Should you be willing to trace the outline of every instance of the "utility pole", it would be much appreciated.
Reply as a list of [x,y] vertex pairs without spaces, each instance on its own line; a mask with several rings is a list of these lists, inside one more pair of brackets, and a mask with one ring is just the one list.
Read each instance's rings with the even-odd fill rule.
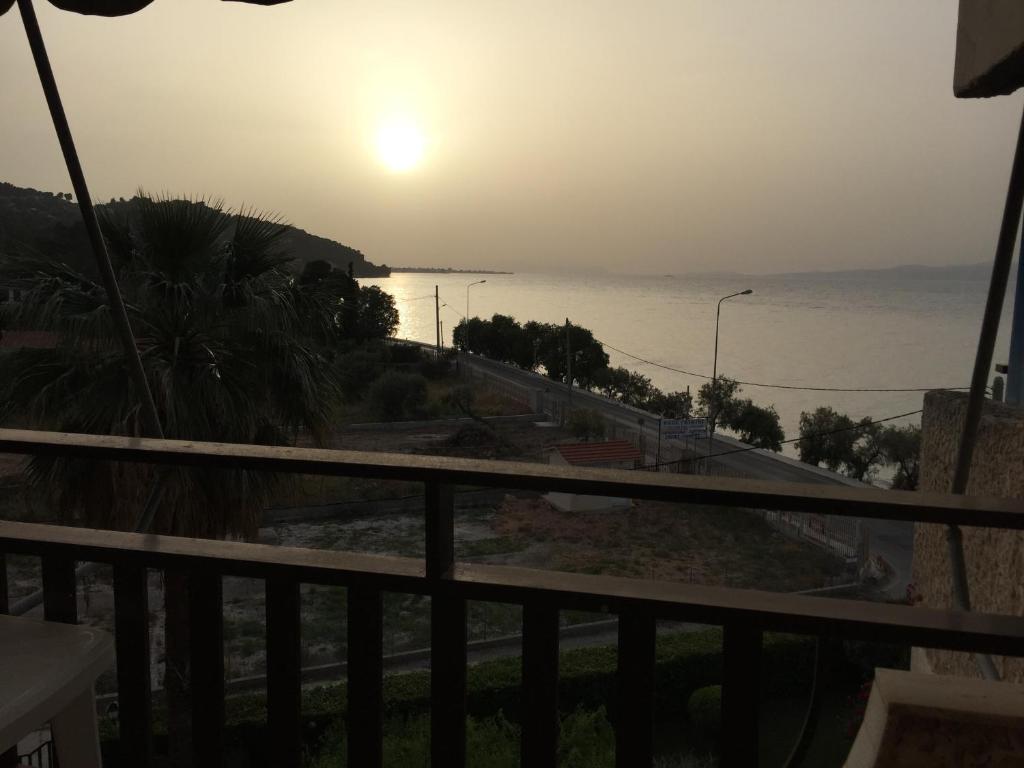
[[437,336],[436,347],[439,354],[442,350],[442,340],[439,310],[440,309],[438,285],[435,285],[435,325]]
[[441,353],[443,354],[444,350],[443,322],[443,321],[438,320],[439,326],[439,345]]
[[[1005,393],[1005,402],[1018,405],[1024,404],[1024,264],[1019,258],[1017,268],[1016,295],[1012,317],[1010,348]],[[1021,258],[1024,258],[1024,243],[1021,244]]]
[[570,322],[567,317],[565,322],[566,342],[566,361],[567,369],[566,374],[567,396],[567,402],[571,402],[572,386],[572,360],[570,334]]

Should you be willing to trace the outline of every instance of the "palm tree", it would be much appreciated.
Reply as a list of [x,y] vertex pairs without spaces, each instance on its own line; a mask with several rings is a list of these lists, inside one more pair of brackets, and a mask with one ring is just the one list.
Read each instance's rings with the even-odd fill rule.
[[[290,258],[276,248],[287,227],[275,219],[248,211],[229,216],[217,202],[157,199],[142,195],[103,218],[102,224],[151,388],[167,438],[282,445],[301,428],[321,442],[337,392],[319,350],[336,322],[330,296],[298,285],[284,268]],[[48,349],[21,349],[8,356],[0,374],[0,424],[15,420],[62,431],[133,436],[144,434],[138,397],[129,378],[101,284],[65,264],[36,258],[14,260],[0,266],[0,285],[21,290],[21,302],[3,307],[5,327],[53,331],[57,345]],[[265,473],[197,467],[156,470],[142,465],[36,457],[29,467],[30,478],[53,490],[62,520],[97,527],[128,529],[139,519],[148,489],[159,482],[159,498],[151,531],[198,537],[251,536],[279,478]],[[165,687],[178,760],[189,760],[187,693],[188,631],[183,578],[169,575],[165,585]]]

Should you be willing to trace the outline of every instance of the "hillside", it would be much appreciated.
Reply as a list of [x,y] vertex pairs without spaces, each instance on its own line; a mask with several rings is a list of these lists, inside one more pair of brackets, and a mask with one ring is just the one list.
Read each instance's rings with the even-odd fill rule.
[[[87,270],[93,261],[77,206],[68,194],[47,192],[0,182],[0,254],[28,253],[60,255],[62,259]],[[293,270],[299,272],[306,261],[322,259],[345,271],[351,262],[354,277],[387,277],[391,272],[386,265],[379,266],[367,260],[363,253],[351,247],[307,232],[295,227],[289,227],[289,232],[283,240],[284,249],[294,257]],[[97,206],[97,210],[127,208],[131,202],[122,199]]]
[[289,233],[281,240],[285,250],[295,256],[297,262],[306,262],[316,260],[326,260],[339,269],[346,270],[350,262],[353,267],[353,276],[357,278],[366,277],[389,277],[391,271],[386,264],[378,266],[368,261],[362,252],[348,246],[326,238],[309,233],[296,227],[289,227]]
[[944,280],[989,280],[993,264],[989,261],[975,263],[937,266],[913,264],[898,265],[886,268],[869,268],[827,271],[813,271],[784,273],[780,276],[814,278],[889,279]]

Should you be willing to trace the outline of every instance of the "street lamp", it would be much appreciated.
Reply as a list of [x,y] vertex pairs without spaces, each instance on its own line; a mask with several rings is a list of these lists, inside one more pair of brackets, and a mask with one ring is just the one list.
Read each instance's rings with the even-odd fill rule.
[[[710,461],[712,446],[712,439],[715,429],[718,409],[717,362],[719,331],[720,312],[722,303],[726,300],[739,296],[753,294],[752,288],[728,295],[719,300],[716,311],[716,323],[713,370],[712,383],[712,396],[711,405],[712,409],[709,422],[709,430],[707,452],[707,457]],[[711,469],[709,463],[707,469]]]
[[467,295],[466,302],[466,325],[465,340],[466,352],[469,353],[469,320],[470,316],[469,307],[469,298],[470,288],[476,285],[482,284],[488,282],[484,279],[468,284],[466,290]]

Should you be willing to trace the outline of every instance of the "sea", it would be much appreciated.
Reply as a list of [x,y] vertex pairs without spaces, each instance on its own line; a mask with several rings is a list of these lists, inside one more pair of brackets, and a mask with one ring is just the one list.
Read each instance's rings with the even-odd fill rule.
[[[388,278],[362,280],[363,284],[377,285],[394,296],[400,313],[399,338],[435,343],[435,285],[443,305],[440,312],[446,347],[451,345],[451,331],[463,316],[511,315],[520,321],[570,322],[589,328],[609,353],[610,362],[642,373],[664,391],[696,390],[712,374],[715,340],[715,310],[720,297],[748,289],[754,292],[722,303],[718,347],[718,374],[746,382],[741,395],[777,410],[787,438],[798,437],[800,414],[826,404],[852,417],[881,419],[921,409],[924,392],[841,392],[767,387],[760,384],[841,389],[923,389],[969,387],[991,270],[982,266],[972,268],[755,275],[685,275],[397,273]],[[1002,316],[995,362],[1006,362],[1014,297],[1012,277]],[[920,423],[920,414],[895,419],[892,424]],[[785,453],[796,455],[792,443]]]

